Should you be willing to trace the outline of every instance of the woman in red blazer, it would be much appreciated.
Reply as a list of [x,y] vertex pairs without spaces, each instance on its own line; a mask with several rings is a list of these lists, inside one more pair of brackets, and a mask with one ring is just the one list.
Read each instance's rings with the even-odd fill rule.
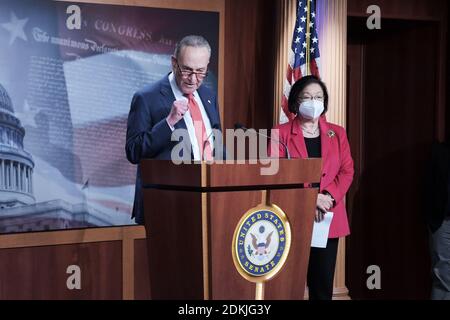
[[[311,248],[307,280],[310,300],[328,300],[332,299],[334,274],[338,244],[338,238],[347,236],[350,232],[344,200],[347,192],[353,180],[354,168],[349,145],[345,129],[332,123],[327,122],[325,116],[328,106],[328,93],[325,84],[315,76],[306,76],[297,81],[291,89],[288,101],[289,111],[297,115],[295,119],[285,124],[280,125],[274,128],[280,131],[272,131],[272,136],[287,145],[292,158],[323,158],[322,176],[319,193],[317,200],[316,221],[320,222],[324,218],[324,213],[330,211],[334,213],[330,229],[327,248]],[[282,145],[278,143],[279,157],[286,157],[286,151]]]

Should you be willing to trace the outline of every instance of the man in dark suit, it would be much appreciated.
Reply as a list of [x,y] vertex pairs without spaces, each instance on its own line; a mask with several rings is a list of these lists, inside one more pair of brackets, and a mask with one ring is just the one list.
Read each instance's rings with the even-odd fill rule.
[[211,160],[212,158],[214,144],[212,130],[220,130],[220,118],[216,94],[201,84],[207,75],[211,49],[207,41],[202,36],[187,36],[178,43],[171,59],[172,65],[172,72],[158,82],[139,91],[133,97],[128,119],[126,142],[126,154],[129,161],[134,164],[138,163],[134,204],[132,216],[138,224],[144,224],[141,173],[139,164],[142,158],[149,158],[167,160],[174,160],[173,149],[180,141],[172,141],[172,133],[178,129],[184,129],[189,141],[182,141],[189,146],[190,155],[183,154],[183,150],[175,156],[197,160]]
[[429,164],[425,188],[425,216],[430,232],[430,249],[432,268],[432,275],[433,281],[431,299],[436,300],[450,300],[450,201],[450,147],[448,143],[433,143],[431,161]]

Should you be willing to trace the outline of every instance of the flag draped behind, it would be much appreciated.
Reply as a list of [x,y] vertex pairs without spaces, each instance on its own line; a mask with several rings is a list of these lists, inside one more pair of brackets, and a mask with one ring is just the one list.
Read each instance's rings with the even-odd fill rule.
[[313,75],[320,77],[319,67],[320,60],[319,41],[316,26],[316,0],[299,0],[297,4],[297,15],[295,28],[293,34],[291,46],[289,53],[289,60],[284,87],[282,101],[282,109],[280,113],[280,124],[293,119],[296,116],[288,111],[288,98],[292,85],[299,79],[308,75]]

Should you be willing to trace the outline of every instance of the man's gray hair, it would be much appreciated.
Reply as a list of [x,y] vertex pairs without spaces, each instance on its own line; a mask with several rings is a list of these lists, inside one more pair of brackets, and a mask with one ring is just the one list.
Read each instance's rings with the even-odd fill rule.
[[197,35],[191,35],[184,37],[182,40],[177,43],[174,53],[174,56],[177,60],[180,52],[183,47],[189,47],[187,46],[194,47],[203,47],[207,48],[210,56],[211,54],[211,48],[208,42],[204,37]]

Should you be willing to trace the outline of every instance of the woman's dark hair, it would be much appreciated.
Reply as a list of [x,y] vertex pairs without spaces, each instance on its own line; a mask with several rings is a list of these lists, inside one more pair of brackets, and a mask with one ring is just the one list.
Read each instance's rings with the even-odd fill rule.
[[288,102],[288,108],[290,112],[294,114],[298,114],[299,105],[298,102],[298,98],[301,93],[305,88],[311,84],[316,84],[320,85],[324,94],[324,110],[322,115],[326,113],[328,109],[328,91],[326,86],[318,77],[310,75],[303,77],[297,81],[295,83],[292,87],[289,95]]

